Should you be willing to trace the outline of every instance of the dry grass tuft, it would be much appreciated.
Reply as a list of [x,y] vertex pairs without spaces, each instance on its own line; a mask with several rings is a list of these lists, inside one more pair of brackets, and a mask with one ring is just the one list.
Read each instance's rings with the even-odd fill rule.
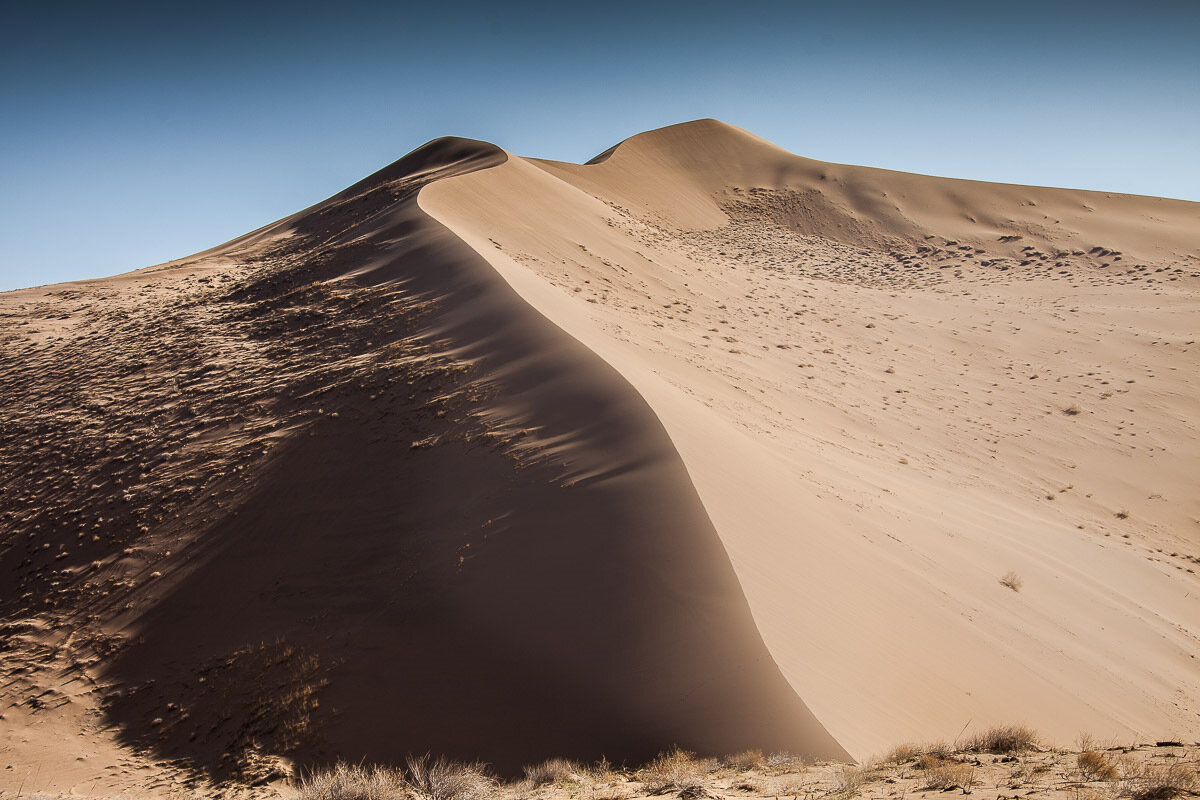
[[742,791],[749,792],[755,794],[763,794],[766,790],[764,784],[760,781],[750,777],[743,777],[732,784],[732,788]]
[[1135,800],[1171,800],[1185,794],[1192,794],[1200,791],[1200,779],[1194,769],[1183,763],[1176,763],[1168,766],[1154,765],[1146,765],[1137,775],[1127,782],[1123,792]]
[[1119,778],[1120,774],[1116,766],[1110,762],[1103,754],[1094,750],[1085,750],[1077,755],[1077,765],[1083,777],[1088,780],[1095,780],[1112,781]]
[[898,764],[906,763],[915,759],[922,755],[924,751],[916,743],[905,743],[895,747],[883,757],[883,763]]
[[975,752],[985,752],[1003,754],[1033,750],[1038,747],[1039,741],[1036,733],[1026,726],[1010,725],[994,727],[973,736],[964,746],[964,750]]
[[631,796],[630,791],[622,785],[595,786],[591,787],[589,794],[586,795],[587,800],[628,800]]
[[661,754],[637,773],[637,778],[642,782],[647,793],[652,794],[663,794],[669,792],[677,792],[682,797],[709,797],[703,778],[709,767],[709,763],[697,759],[692,753],[677,749]]
[[1011,589],[1015,592],[1019,592],[1023,583],[1020,577],[1013,571],[1009,571],[998,581],[1004,586]]
[[412,794],[419,800],[486,800],[496,794],[497,784],[487,773],[484,765],[480,763],[465,764],[449,761],[440,756],[434,761],[428,753],[419,757],[409,756],[407,761],[409,777],[408,786]]
[[847,765],[838,768],[833,777],[835,792],[848,796],[853,796],[868,781],[869,773],[868,768]]
[[1030,785],[1038,785],[1038,776],[1049,773],[1051,768],[1044,764],[1027,761],[1018,764],[1011,770],[1008,780],[1009,788],[1018,788]]
[[600,760],[589,766],[581,765],[576,765],[579,770],[578,774],[595,784],[609,784],[624,779],[623,770],[618,770],[604,756]]
[[884,756],[881,763],[886,764],[900,764],[908,762],[926,755],[930,755],[942,758],[948,758],[953,752],[953,746],[943,741],[922,743],[906,743],[896,746]]
[[581,767],[573,762],[562,758],[552,758],[535,765],[528,765],[524,767],[524,773],[527,780],[535,786],[559,783],[578,778],[583,771]]
[[347,764],[343,762],[326,771],[317,772],[301,780],[297,788],[297,800],[400,800],[405,797],[406,782],[402,773],[398,770]]
[[741,771],[745,771],[757,768],[763,766],[766,762],[766,758],[761,750],[757,749],[748,749],[743,751],[725,756],[722,760],[722,765]]
[[921,787],[927,789],[945,790],[959,788],[968,791],[975,781],[975,769],[974,765],[929,754],[920,756],[916,767],[924,772],[924,779]]
[[765,767],[770,770],[780,772],[790,772],[795,771],[802,772],[807,769],[807,764],[803,758],[794,754],[785,752],[774,752],[765,758]]

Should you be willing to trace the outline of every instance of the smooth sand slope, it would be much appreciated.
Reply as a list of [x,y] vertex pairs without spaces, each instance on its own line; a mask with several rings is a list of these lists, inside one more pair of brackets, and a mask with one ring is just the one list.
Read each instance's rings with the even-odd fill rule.
[[[1197,279],[1200,275],[1200,205],[1163,199],[951,180],[822,163],[795,156],[741,130],[709,119],[635,136],[584,166],[511,158],[501,166],[429,186],[418,202],[483,255],[536,308],[615,367],[652,406],[678,449],[732,560],[763,636],[792,685],[839,742],[862,757],[905,738],[953,737],[963,727],[1021,720],[1066,744],[1083,729],[1101,735],[1200,735],[1200,491]],[[1020,581],[1019,592],[1000,583],[1012,571]]]
[[552,755],[642,761],[672,743],[711,753],[752,746],[824,757],[846,756],[789,686],[764,646],[728,557],[666,432],[643,398],[610,365],[536,312],[479,256],[417,206],[417,192],[431,181],[504,163],[499,148],[465,140],[437,140],[325,203],[197,257],[112,279],[4,294],[3,486],[3,756],[16,767],[0,775],[0,789],[97,793],[174,787],[194,778],[268,780],[285,774],[284,756],[306,766],[341,758],[395,763],[426,750],[514,770]]

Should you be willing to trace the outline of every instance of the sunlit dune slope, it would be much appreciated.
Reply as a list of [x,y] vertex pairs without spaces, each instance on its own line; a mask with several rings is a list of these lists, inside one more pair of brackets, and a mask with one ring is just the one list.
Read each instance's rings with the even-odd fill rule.
[[801,159],[735,127],[707,120],[637,135],[583,166],[510,157],[503,165],[428,186],[418,203],[486,258],[531,305],[610,364],[649,402],[677,449],[730,556],[764,639],[794,688],[839,742],[861,757],[903,739],[945,737],[992,722],[1022,721],[1067,744],[1080,730],[1116,737],[1200,734],[1200,581],[1200,519],[1197,361],[1200,205],[1156,198],[950,180]]

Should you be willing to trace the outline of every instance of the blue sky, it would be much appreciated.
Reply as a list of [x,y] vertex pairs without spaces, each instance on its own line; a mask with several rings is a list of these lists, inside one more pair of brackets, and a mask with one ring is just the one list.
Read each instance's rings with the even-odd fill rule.
[[959,177],[1200,199],[1200,2],[828,3],[720,2],[495,3],[259,2],[251,9],[216,0],[210,3],[4,4],[0,7],[0,290],[112,274],[183,256],[214,245],[319,201],[436,136],[451,134],[488,140],[520,154],[580,162],[639,131],[709,115],[743,127],[810,158]]

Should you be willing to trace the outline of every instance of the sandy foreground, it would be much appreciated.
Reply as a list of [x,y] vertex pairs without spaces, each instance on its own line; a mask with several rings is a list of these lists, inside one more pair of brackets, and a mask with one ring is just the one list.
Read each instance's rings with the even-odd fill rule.
[[[553,800],[584,797],[624,800],[667,796],[685,798],[828,798],[832,800],[976,795],[1012,800],[1024,797],[1082,800],[1160,800],[1198,794],[1200,782],[1197,766],[1198,747],[1174,742],[1102,746],[1085,736],[1076,741],[1076,750],[1055,750],[1037,744],[1035,731],[1035,741],[1014,748],[1011,742],[998,747],[965,749],[968,743],[906,744],[863,764],[809,763],[784,754],[767,754],[754,750],[705,759],[675,749],[636,769],[605,762],[589,765],[554,759],[527,767],[522,778],[498,783],[479,773],[473,765],[443,765],[441,772],[429,760],[417,761],[409,772],[344,764],[301,781],[297,794],[304,800],[317,796],[427,799],[434,791],[451,789],[458,800]],[[981,733],[1011,732],[1020,728],[1006,726]]]
[[[1082,730],[1109,742],[1200,739],[1200,398],[1195,341],[1200,333],[1200,204],[1165,199],[951,180],[809,161],[724,123],[706,120],[637,135],[583,166],[519,158],[480,141],[438,139],[327,201],[206,253],[122,276],[0,294],[0,581],[0,794],[285,793],[291,772],[336,761],[398,763],[410,752],[486,761],[505,776],[551,756],[641,764],[671,745],[714,756],[755,748],[820,762],[865,761],[902,741],[943,739],[1003,722],[1028,723],[1052,746],[1068,746]],[[714,784],[714,793],[796,794],[756,767],[753,790]],[[880,780],[878,797],[920,789],[895,770]],[[841,767],[827,766],[803,793],[820,795]],[[997,788],[1011,761],[977,765]],[[1068,774],[1070,757],[1044,749],[1052,774]]]

